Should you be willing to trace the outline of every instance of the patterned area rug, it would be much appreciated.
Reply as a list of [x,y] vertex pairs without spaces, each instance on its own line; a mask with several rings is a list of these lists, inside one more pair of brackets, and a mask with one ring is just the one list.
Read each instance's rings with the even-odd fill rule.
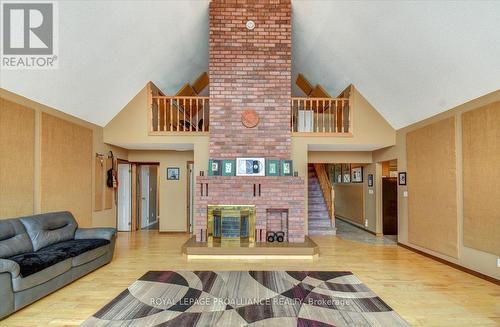
[[350,272],[254,271],[150,271],[86,321],[81,326],[261,326],[322,326],[410,326],[381,299]]

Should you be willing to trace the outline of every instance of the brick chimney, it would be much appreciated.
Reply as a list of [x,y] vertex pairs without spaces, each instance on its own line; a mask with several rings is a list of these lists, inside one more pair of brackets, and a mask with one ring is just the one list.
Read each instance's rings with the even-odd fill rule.
[[[290,108],[291,84],[291,0],[211,0],[209,14],[210,136],[209,152],[211,159],[235,159],[239,157],[260,157],[268,159],[291,159],[291,113]],[[286,229],[286,237],[289,242],[303,242],[305,229],[305,190],[303,177],[282,176],[197,176],[195,215],[195,232],[197,241],[207,242],[207,205],[254,205],[256,212],[256,242],[266,242],[266,233],[275,228]],[[242,122],[242,114],[249,111],[257,114],[258,124],[252,127],[245,126]]]
[[[215,158],[231,158],[248,156],[285,159],[290,159],[291,137],[290,128],[291,114],[289,104],[291,93],[291,5],[290,0],[232,0],[213,0],[210,4],[209,24],[210,28],[209,41],[210,107],[210,157]],[[259,124],[253,128],[247,128],[242,124],[241,115],[247,109],[255,110],[259,118]],[[252,30],[245,25],[252,20],[255,26]]]

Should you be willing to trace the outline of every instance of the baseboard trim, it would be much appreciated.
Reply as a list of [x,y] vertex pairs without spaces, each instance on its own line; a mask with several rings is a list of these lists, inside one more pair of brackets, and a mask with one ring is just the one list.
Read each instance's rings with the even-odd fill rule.
[[435,256],[425,252],[411,247],[402,243],[398,242],[397,245],[411,251],[429,258],[444,264],[461,271],[482,279],[492,283],[500,286],[500,280],[465,267],[451,262],[441,258]]
[[367,232],[373,235],[378,236],[384,236],[382,235],[378,235],[374,232],[365,228],[360,225],[357,224],[350,221],[346,218],[339,216],[335,216],[335,218],[340,220],[350,225]]

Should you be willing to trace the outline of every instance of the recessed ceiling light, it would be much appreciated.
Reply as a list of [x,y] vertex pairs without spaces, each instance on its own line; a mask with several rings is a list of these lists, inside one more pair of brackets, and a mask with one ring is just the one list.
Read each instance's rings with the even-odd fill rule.
[[251,20],[248,20],[246,23],[246,28],[249,30],[253,30],[255,27],[255,22]]

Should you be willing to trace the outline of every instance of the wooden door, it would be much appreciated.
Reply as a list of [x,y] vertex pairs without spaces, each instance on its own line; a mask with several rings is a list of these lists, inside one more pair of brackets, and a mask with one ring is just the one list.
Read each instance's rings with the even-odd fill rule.
[[398,198],[397,193],[397,178],[382,178],[383,196],[383,235],[398,235],[398,219],[397,202]]

